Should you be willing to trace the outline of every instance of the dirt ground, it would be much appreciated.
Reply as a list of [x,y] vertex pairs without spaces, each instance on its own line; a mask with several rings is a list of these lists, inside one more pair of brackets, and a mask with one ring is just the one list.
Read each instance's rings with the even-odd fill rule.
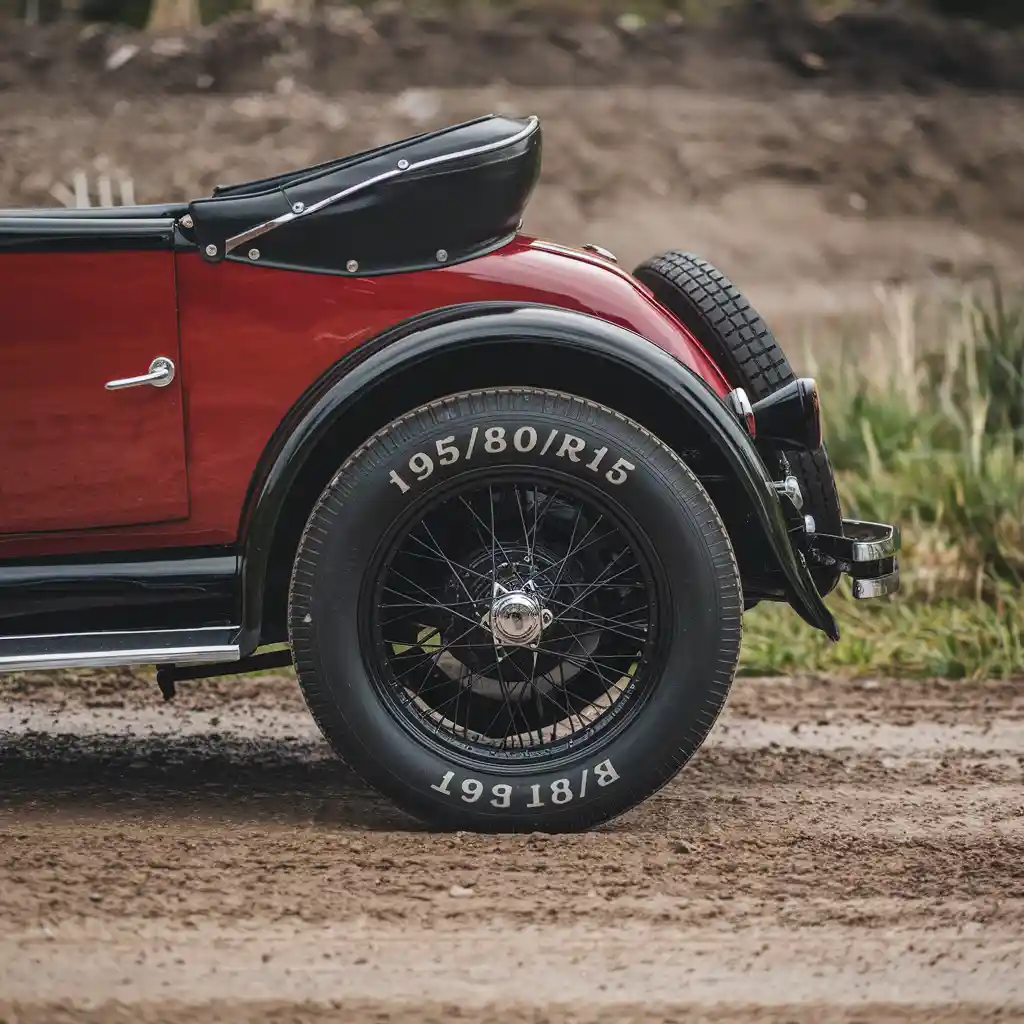
[[163,705],[153,684],[110,673],[69,678],[7,677],[0,690],[0,1021],[50,1021],[544,1021],[923,1022],[1024,1020],[1024,689],[1015,683],[841,682],[741,679],[708,746],[674,784],[631,814],[588,835],[500,837],[426,833],[360,785],[324,748],[289,677],[184,684],[175,704]]

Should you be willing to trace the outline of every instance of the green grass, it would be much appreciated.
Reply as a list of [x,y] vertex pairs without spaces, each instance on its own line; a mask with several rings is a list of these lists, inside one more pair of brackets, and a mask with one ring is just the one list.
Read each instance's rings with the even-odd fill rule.
[[998,601],[951,599],[924,601],[896,597],[887,601],[857,602],[839,592],[828,601],[839,623],[843,638],[834,645],[802,621],[785,605],[760,605],[745,615],[741,675],[778,675],[796,673],[853,676],[976,678],[1006,678],[1024,674],[1024,610],[1019,599],[1010,594]]
[[742,672],[764,674],[798,671],[958,677],[1024,675],[1024,296],[1006,297],[996,284],[967,291],[960,299],[930,313],[943,333],[922,330],[923,309],[911,293],[899,290],[884,295],[888,329],[864,345],[847,348],[817,365],[808,356],[806,369],[820,380],[827,443],[847,517],[899,522],[903,530],[902,593],[889,600],[855,603],[842,588],[830,599],[844,638],[832,646],[781,606],[756,607],[747,617]]
[[918,325],[921,312],[911,293],[897,292],[888,296],[890,329],[855,356],[848,351],[815,370],[822,389],[825,435],[847,516],[880,520],[896,517],[904,527],[910,590],[919,597],[985,596],[1003,583],[1019,586],[1024,578],[1024,297],[1007,299],[996,285],[966,292],[956,303],[937,311],[945,336],[924,345]]

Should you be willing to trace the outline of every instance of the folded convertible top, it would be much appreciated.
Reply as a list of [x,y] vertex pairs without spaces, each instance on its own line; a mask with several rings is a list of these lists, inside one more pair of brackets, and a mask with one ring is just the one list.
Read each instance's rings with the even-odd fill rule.
[[471,259],[502,244],[516,232],[541,168],[541,132],[537,118],[515,119],[492,115],[341,159],[269,178],[215,189],[213,196],[192,202],[182,228],[208,261],[232,260],[293,269],[361,276],[421,269]]

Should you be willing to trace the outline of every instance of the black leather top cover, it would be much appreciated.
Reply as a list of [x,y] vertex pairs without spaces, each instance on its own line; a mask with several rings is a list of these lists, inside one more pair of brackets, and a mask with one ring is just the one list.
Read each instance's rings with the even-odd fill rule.
[[[309,208],[353,187],[354,193],[313,212],[304,212],[233,249],[226,258],[261,265],[361,276],[420,269],[472,258],[501,244],[516,231],[540,171],[541,131],[536,122],[489,116],[367,152],[284,175],[216,189],[213,196],[189,204],[194,227],[180,230],[198,245],[205,258],[214,262],[224,258],[226,240],[276,218]],[[355,189],[380,175],[397,170],[402,172],[384,181]],[[440,158],[437,163],[417,169],[416,165]]]

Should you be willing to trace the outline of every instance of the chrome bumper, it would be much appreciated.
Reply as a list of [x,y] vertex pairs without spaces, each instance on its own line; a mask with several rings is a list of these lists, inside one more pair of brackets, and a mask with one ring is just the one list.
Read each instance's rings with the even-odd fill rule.
[[853,597],[859,600],[878,598],[898,592],[900,580],[897,554],[901,545],[900,529],[894,525],[843,519],[843,536],[807,532],[805,551],[808,564],[837,568],[852,579]]

